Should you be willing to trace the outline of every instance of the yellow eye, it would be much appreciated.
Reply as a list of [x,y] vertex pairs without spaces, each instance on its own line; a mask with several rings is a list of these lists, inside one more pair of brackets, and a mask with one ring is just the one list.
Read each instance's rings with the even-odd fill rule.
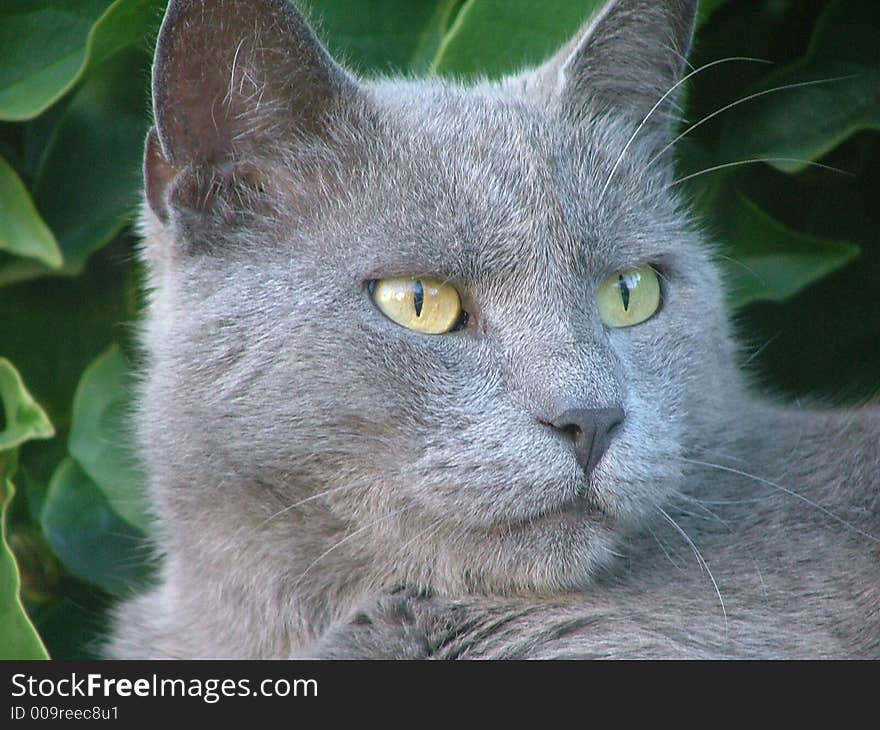
[[627,327],[641,323],[648,319],[658,310],[660,303],[660,286],[657,274],[650,266],[641,266],[615,273],[601,284],[596,294],[596,299],[600,315],[605,325],[614,328]]
[[393,278],[378,280],[373,284],[371,291],[375,304],[389,319],[402,326],[417,332],[427,334],[444,334],[460,326],[465,316],[462,309],[460,297],[456,289],[451,285],[429,277],[418,278]]

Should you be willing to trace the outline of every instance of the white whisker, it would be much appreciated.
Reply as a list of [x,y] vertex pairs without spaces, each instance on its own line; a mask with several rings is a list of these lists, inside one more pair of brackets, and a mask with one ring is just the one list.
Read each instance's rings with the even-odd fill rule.
[[726,105],[709,114],[699,121],[690,126],[664,147],[648,162],[647,167],[651,167],[667,151],[687,135],[717,116],[739,105],[754,99],[770,94],[792,89],[825,83],[829,83],[852,78],[856,75],[849,75],[783,85],[754,93]]
[[704,512],[705,517],[690,511],[683,512],[698,519],[714,520],[729,530],[730,528],[729,523],[707,507],[703,501],[692,496],[680,493],[672,495],[688,504],[692,504]]
[[801,494],[779,484],[753,474],[734,468],[712,463],[695,460],[684,457],[676,457],[686,462],[705,467],[713,468],[745,477],[778,490],[797,499],[814,508],[845,527],[876,543],[880,543],[880,539],[850,523],[819,504]]
[[360,534],[382,522],[397,516],[413,508],[417,505],[410,505],[408,506],[384,515],[377,519],[369,522],[356,530],[348,534],[322,553],[310,563],[302,573],[298,576],[293,585],[295,589],[310,571],[323,559],[331,553]]
[[663,543],[657,535],[651,528],[649,525],[645,525],[648,531],[660,548],[663,553],[669,561],[676,569],[681,570],[682,566],[677,561],[673,559]]
[[725,624],[725,632],[728,628],[728,619],[723,598],[717,583],[707,563],[701,554],[693,541],[688,535],[668,513],[661,507],[655,504],[655,506],[663,516],[676,530],[681,535],[691,548],[702,568],[704,568],[710,579],[713,585],[721,606]]
[[762,352],[781,336],[782,332],[778,332],[777,334],[770,338],[762,345],[753,352],[745,361],[742,365],[747,365],[760,355]]
[[841,174],[850,177],[855,177],[854,173],[813,161],[797,158],[775,157],[763,157],[725,163],[713,166],[677,179],[665,187],[667,189],[702,175],[729,168],[753,164],[772,162],[794,162],[802,164],[806,166],[813,167]]
[[284,514],[302,505],[339,491],[351,488],[351,485],[347,484],[319,492],[289,505],[271,515],[258,525],[256,529],[260,529],[271,521]]
[[406,555],[406,548],[420,539],[426,543],[445,525],[447,518],[443,516],[434,521],[426,531],[418,532],[411,538],[397,547],[398,552],[402,555]]
[[743,61],[766,63],[771,63],[763,59],[744,57],[730,57],[709,62],[685,75],[664,93],[642,120],[624,146],[616,160],[600,193],[599,200],[603,199],[618,168],[630,147],[652,116],[669,97],[674,92],[691,78],[699,73],[715,66],[730,62]]

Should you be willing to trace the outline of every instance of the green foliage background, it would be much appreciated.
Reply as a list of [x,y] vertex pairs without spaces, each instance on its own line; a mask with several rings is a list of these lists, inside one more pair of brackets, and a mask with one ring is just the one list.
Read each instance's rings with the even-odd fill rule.
[[[132,365],[138,359],[131,334],[142,304],[132,225],[139,196],[141,149],[148,126],[150,52],[165,0],[5,0],[0,7],[0,420],[0,495],[3,509],[0,551],[0,658],[93,656],[111,603],[144,585],[151,573],[142,475],[129,445],[126,424]],[[693,75],[681,129],[702,122],[676,144],[682,177],[707,232],[720,246],[747,349],[744,358],[770,388],[794,396],[809,393],[845,402],[873,396],[880,367],[880,49],[880,4],[873,0],[703,0],[693,67],[736,56],[758,59],[723,62]],[[539,61],[569,37],[600,0],[311,0],[302,3],[333,52],[361,74],[408,72],[463,77],[496,76]]]

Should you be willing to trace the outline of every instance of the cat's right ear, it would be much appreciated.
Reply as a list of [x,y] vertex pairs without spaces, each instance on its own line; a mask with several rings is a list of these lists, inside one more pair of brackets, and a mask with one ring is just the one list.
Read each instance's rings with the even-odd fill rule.
[[590,118],[596,114],[606,113],[643,132],[642,136],[662,146],[668,141],[676,116],[675,104],[684,76],[696,18],[697,0],[607,0],[576,36],[546,63],[535,71],[520,78],[525,88],[561,100],[564,109],[575,119]]
[[251,161],[269,156],[282,140],[302,140],[321,133],[329,118],[356,90],[356,83],[331,57],[299,12],[288,0],[170,0],[158,37],[153,68],[153,97],[154,127],[147,139],[144,168],[147,203],[160,220],[167,220],[174,205],[197,211],[211,205],[211,191],[247,178],[249,184],[260,184]]

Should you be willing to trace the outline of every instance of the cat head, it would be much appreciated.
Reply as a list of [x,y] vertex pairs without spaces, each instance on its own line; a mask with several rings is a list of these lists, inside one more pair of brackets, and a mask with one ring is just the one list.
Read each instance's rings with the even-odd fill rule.
[[676,489],[684,455],[711,425],[734,374],[719,274],[676,193],[669,145],[697,0],[612,0],[546,64],[506,79],[463,85],[441,80],[359,80],[333,60],[295,8],[283,0],[172,0],[159,37],[154,68],[154,126],[146,143],[144,232],[153,296],[145,337],[151,360],[141,400],[141,440],[169,534],[216,530],[230,540],[272,542],[276,560],[291,562],[290,577],[320,585],[330,571],[469,588],[544,589],[582,585],[608,560],[616,540],[653,513]]

